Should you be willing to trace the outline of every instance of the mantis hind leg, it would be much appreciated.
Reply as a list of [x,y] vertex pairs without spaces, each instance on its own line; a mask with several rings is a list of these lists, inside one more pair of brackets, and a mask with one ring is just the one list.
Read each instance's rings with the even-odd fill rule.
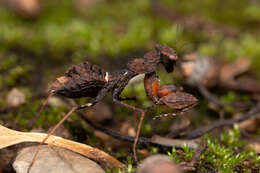
[[136,162],[137,160],[136,148],[140,134],[140,132],[142,124],[144,118],[145,112],[143,109],[135,107],[119,101],[120,100],[114,99],[113,100],[114,102],[119,104],[123,106],[136,112],[140,112],[141,114],[137,127],[137,130],[134,142],[133,148],[134,158]]
[[135,112],[140,112],[141,114],[137,127],[137,130],[134,142],[133,148],[133,152],[135,161],[137,161],[136,148],[140,134],[141,126],[144,118],[145,112],[143,109],[132,106],[128,104],[124,103],[120,101],[120,95],[121,91],[120,88],[115,90],[114,89],[113,96],[113,100],[114,102],[123,106],[134,111]]
[[51,135],[55,132],[57,128],[61,126],[66,119],[68,119],[71,114],[78,110],[94,106],[95,104],[104,98],[106,94],[109,90],[111,88],[103,88],[92,102],[82,105],[72,107],[70,110],[55,126],[48,134],[39,145],[33,157],[30,165],[28,166],[27,173],[29,173],[31,168],[33,165],[40,150],[40,146],[44,144]]

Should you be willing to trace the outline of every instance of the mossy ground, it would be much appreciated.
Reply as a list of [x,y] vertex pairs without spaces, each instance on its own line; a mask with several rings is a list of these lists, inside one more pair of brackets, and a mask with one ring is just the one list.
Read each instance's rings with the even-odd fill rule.
[[[239,35],[235,37],[226,37],[222,32],[218,31],[211,34],[205,31],[193,31],[156,14],[152,9],[151,1],[145,0],[119,1],[121,0],[103,1],[87,8],[83,11],[76,10],[75,1],[69,0],[62,1],[44,1],[40,15],[34,19],[22,17],[3,7],[0,7],[0,91],[0,107],[6,107],[5,96],[11,88],[16,87],[26,93],[27,103],[18,109],[10,111],[0,122],[12,121],[17,129],[28,131],[27,125],[38,110],[42,99],[39,95],[45,92],[49,84],[58,76],[64,73],[68,66],[87,60],[111,70],[115,70],[125,67],[125,63],[131,58],[141,56],[145,52],[153,48],[155,43],[163,43],[175,48],[181,54],[195,51],[201,54],[228,61],[232,61],[240,57],[248,57],[252,64],[250,72],[260,78],[260,38],[259,31],[260,3],[256,1],[230,0],[225,2],[214,0],[179,1],[173,0],[165,0],[161,2],[181,16],[188,16],[194,14],[203,17],[211,22],[230,27],[239,30]],[[208,135],[204,137],[210,148],[202,155],[198,166],[198,170],[213,170],[217,168],[223,172],[254,172],[260,164],[260,157],[256,152],[246,147],[246,142],[241,137],[236,125],[233,130],[224,132],[219,139]],[[41,119],[37,122],[37,126],[50,127],[59,121],[63,112],[67,111],[68,107],[50,108],[42,114]],[[159,125],[147,117],[143,125],[142,134],[148,136],[154,133],[165,133],[174,119],[161,120]],[[199,98],[199,104],[196,108],[198,112],[196,118],[192,117],[192,126],[198,126],[203,121],[213,121],[217,116],[207,117],[208,110],[207,101],[203,98]],[[138,95],[138,105],[148,106],[152,103],[146,97],[142,82],[132,86],[127,87],[123,95]],[[231,91],[221,91],[223,101],[230,102],[242,97],[246,99],[251,96]],[[176,162],[189,161],[194,152],[187,148],[183,151],[186,155],[179,157],[175,150],[169,151],[169,156],[173,158]],[[173,77],[163,72],[159,72],[163,83],[174,83],[182,84],[182,79],[178,74]],[[129,117],[132,112],[120,109],[110,104],[120,120],[130,119],[134,121],[134,116]],[[88,138],[98,143],[93,134],[86,125],[82,124]],[[149,112],[149,114],[157,114],[170,109],[164,108]],[[134,169],[130,160],[127,172],[132,172]],[[121,158],[128,155],[123,152],[114,154]],[[231,115],[235,110],[230,109],[227,116]],[[66,126],[71,129],[68,122]],[[108,98],[105,102],[110,102]],[[78,119],[75,115],[73,119]]]

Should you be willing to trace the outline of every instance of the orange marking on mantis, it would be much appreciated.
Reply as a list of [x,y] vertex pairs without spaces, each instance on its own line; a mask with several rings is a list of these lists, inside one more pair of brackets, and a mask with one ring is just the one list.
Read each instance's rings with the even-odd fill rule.
[[160,82],[156,81],[152,83],[152,92],[154,96],[157,96],[157,92],[159,87],[159,83]]
[[159,97],[162,97],[168,95],[169,93],[173,93],[172,92],[171,90],[162,90],[164,91],[160,91],[158,94]]

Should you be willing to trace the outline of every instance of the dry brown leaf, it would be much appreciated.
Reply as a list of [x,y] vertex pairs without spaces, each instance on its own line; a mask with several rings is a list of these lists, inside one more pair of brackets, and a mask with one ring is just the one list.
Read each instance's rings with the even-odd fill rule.
[[239,124],[239,128],[242,129],[246,130],[247,132],[251,132],[251,133],[256,131],[258,129],[260,122],[258,119],[251,119],[244,121],[240,123]]
[[250,65],[250,60],[249,62],[248,58],[240,58],[233,62],[234,63],[224,65],[220,70],[220,78],[221,82],[225,83],[226,81],[233,80],[233,78],[237,75],[245,72],[249,69]]
[[250,139],[247,141],[250,148],[252,148],[257,152],[260,154],[260,139],[258,138],[253,138],[255,139]]
[[[105,165],[109,168],[111,169],[114,167],[125,168],[126,166],[122,163],[113,157],[102,151],[96,148],[94,148],[85,144],[80,143],[65,139],[55,136],[50,136],[45,143],[51,145],[57,146],[63,148],[68,149],[77,153],[79,153],[87,157],[92,159]],[[0,149],[13,145],[24,142],[41,142],[48,135],[43,133],[23,132],[12,130],[0,125]]]
[[13,11],[22,16],[29,17],[36,17],[40,12],[40,8],[41,4],[39,0],[0,0],[0,4],[1,3]]

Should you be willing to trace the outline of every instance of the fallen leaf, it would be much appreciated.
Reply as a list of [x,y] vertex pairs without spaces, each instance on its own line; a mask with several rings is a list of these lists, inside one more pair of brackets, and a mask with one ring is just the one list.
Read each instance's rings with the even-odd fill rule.
[[[55,136],[50,136],[46,141],[45,143],[47,144],[56,146],[70,150],[83,155],[107,166],[108,168],[113,169],[113,167],[125,168],[125,165],[113,157],[102,151],[96,148],[80,143],[65,139]],[[13,145],[23,142],[41,142],[48,135],[43,133],[23,132],[12,130],[0,125],[0,149]]]
[[239,58],[234,62],[230,64],[223,65],[220,70],[220,81],[223,83],[227,82],[225,81],[233,80],[235,76],[236,76],[247,71],[249,69],[250,65],[250,61],[246,58]]

